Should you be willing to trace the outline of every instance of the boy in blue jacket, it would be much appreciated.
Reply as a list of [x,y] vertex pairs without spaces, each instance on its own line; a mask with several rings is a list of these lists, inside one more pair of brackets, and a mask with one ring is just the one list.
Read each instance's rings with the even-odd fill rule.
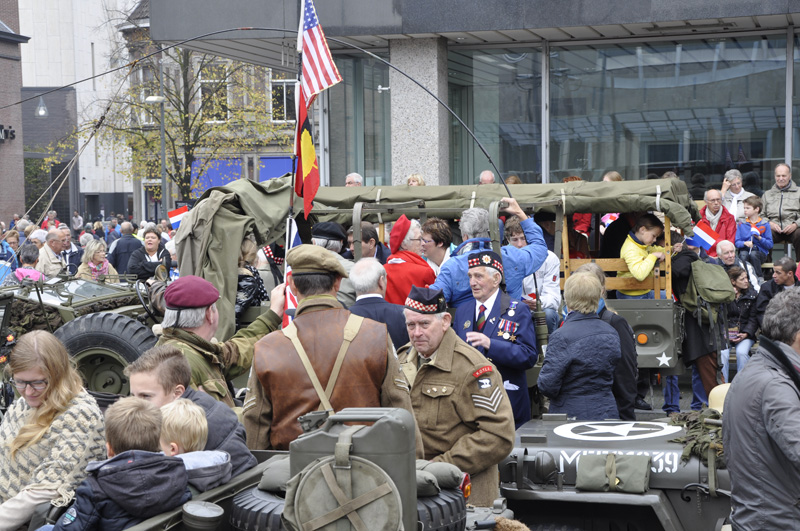
[[[180,506],[192,497],[188,488],[187,473],[182,460],[161,454],[159,442],[162,422],[161,410],[147,401],[132,396],[120,400],[108,408],[106,415],[107,461],[89,463],[87,468],[88,476],[79,486],[74,503],[55,526],[55,531],[121,531],[154,516]],[[45,526],[39,530],[53,527]]]
[[768,221],[760,217],[760,213],[763,207],[762,199],[754,195],[743,199],[743,207],[746,220],[738,225],[735,239],[735,243],[741,262],[749,262],[753,267],[760,281],[763,282],[763,275],[762,266],[773,246],[773,240],[770,225]]

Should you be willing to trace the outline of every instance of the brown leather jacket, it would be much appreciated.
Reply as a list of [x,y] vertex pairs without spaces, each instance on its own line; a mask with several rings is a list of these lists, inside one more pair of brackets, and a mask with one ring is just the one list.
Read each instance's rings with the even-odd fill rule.
[[[248,447],[252,449],[269,449],[288,450],[289,444],[303,432],[297,418],[320,407],[320,402],[306,371],[290,340],[280,330],[265,336],[256,344],[254,361],[243,412]],[[330,400],[335,412],[347,407],[401,407],[413,413],[408,384],[400,368],[384,324],[365,319],[347,352]],[[350,314],[333,296],[315,296],[304,299],[298,307],[294,322],[300,340],[323,388],[326,387],[343,338],[343,330]],[[417,428],[417,452],[422,455],[421,437]]]

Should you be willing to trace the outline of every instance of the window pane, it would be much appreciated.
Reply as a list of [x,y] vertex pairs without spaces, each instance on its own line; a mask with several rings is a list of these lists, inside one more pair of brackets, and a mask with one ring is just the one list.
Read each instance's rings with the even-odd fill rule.
[[[449,105],[474,132],[504,176],[516,175],[525,183],[541,182],[541,104],[541,53],[537,48],[520,49],[474,50],[453,49],[448,56]],[[455,119],[451,119],[450,142],[450,162],[451,184],[475,184],[481,171],[491,169],[491,165],[474,140]]]
[[626,179],[645,179],[673,170],[686,182],[695,198],[702,198],[703,191],[709,187],[719,187],[725,170],[737,168],[745,175],[746,186],[757,187],[768,181],[775,164],[783,160],[785,112],[785,36],[770,36],[551,48],[551,181],[559,181],[568,175],[577,175],[586,180],[600,180],[606,171],[617,170]]
[[284,108],[285,110],[284,97],[284,84],[272,82],[272,120],[280,121],[285,120],[285,115]]
[[292,121],[296,121],[296,106],[294,97],[295,91],[295,83],[287,83],[284,87],[285,97],[284,114],[286,120]]

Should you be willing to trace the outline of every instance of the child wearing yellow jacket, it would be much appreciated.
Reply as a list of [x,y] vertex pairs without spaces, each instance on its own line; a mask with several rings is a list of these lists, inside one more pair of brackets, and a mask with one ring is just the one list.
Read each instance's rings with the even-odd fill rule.
[[[664,227],[663,223],[653,214],[645,214],[639,218],[627,237],[620,251],[620,256],[626,263],[628,270],[619,272],[617,276],[621,278],[632,277],[642,281],[651,274],[657,261],[663,261],[665,257],[663,247],[653,245],[663,233]],[[617,299],[650,299],[654,298],[653,290],[635,290],[617,290]]]

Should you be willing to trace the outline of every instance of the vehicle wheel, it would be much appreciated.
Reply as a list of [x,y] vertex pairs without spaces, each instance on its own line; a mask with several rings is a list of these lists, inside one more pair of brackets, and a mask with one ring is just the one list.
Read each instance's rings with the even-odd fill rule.
[[83,377],[89,390],[126,396],[129,392],[128,378],[123,373],[123,368],[137,359],[145,351],[155,346],[157,339],[150,329],[133,319],[124,315],[106,312],[86,315],[73,320],[56,330],[55,334],[65,345]]
[[257,487],[239,492],[233,499],[233,507],[230,519],[231,526],[238,531],[281,531],[285,529],[282,524],[281,519],[285,501],[283,497],[271,492],[262,491]]
[[[284,498],[274,493],[266,492],[255,487],[238,493],[234,498],[230,523],[237,531],[283,531],[281,516],[284,506]],[[466,503],[460,489],[441,490],[438,496],[418,498],[417,503],[418,520],[425,531],[464,531],[466,524]]]
[[418,497],[417,502],[418,521],[421,525],[420,528],[426,531],[457,531],[464,530],[466,525],[466,501],[461,491],[457,489],[447,489],[441,491],[437,496],[425,497]]

